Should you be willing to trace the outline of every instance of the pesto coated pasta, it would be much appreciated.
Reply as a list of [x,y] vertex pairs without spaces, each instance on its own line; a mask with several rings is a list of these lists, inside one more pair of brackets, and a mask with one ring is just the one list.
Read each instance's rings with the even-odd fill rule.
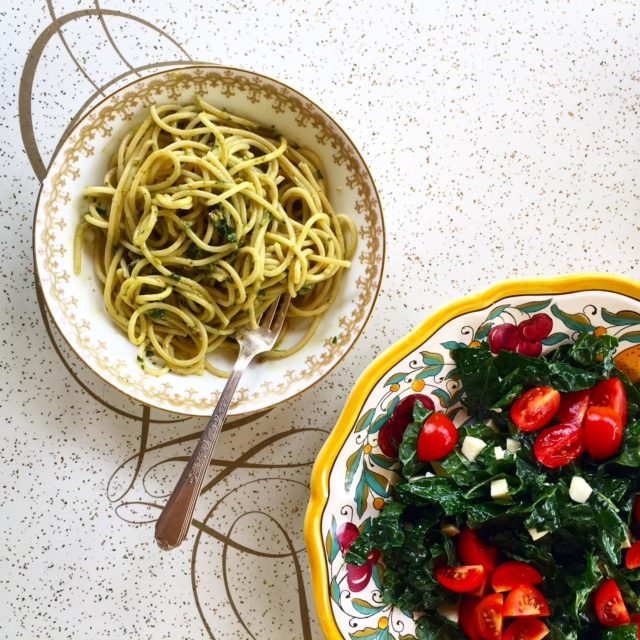
[[328,199],[323,168],[314,152],[296,147],[275,131],[218,109],[196,97],[194,104],[151,106],[144,121],[127,132],[114,155],[102,186],[91,186],[84,191],[89,206],[76,232],[75,269],[80,272],[82,244],[92,235],[93,263],[108,313],[138,349],[138,359],[146,372],[156,376],[171,371],[184,374],[209,372],[226,375],[207,358],[218,349],[238,349],[232,336],[240,329],[256,327],[262,312],[284,292],[291,296],[287,323],[306,318],[304,335],[292,346],[271,351],[266,357],[286,357],[303,347],[313,335],[321,318],[336,298],[342,277],[354,253],[357,235],[355,225],[347,215],[335,213]]

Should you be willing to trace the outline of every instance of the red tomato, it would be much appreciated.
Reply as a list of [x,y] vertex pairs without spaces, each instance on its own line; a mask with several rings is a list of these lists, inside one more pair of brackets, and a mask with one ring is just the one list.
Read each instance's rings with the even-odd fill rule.
[[380,430],[378,437],[378,444],[385,455],[394,458],[398,458],[398,451],[402,438],[407,427],[413,420],[413,410],[415,402],[419,400],[426,409],[434,410],[435,406],[433,401],[429,396],[422,394],[411,394],[401,400],[390,417]]
[[511,623],[502,636],[502,640],[541,640],[550,632],[547,626],[540,620],[536,618],[521,618]]
[[633,624],[638,625],[638,637],[640,640],[640,614],[632,614],[630,617],[630,623]]
[[535,568],[525,562],[515,561],[508,561],[499,565],[494,571],[491,578],[491,585],[494,591],[499,592],[503,592],[510,591],[516,587],[522,585],[534,585],[543,582],[543,577]]
[[513,617],[540,616],[549,616],[551,612],[548,604],[544,596],[539,590],[532,586],[522,585],[512,590],[506,598],[503,609],[503,615]]
[[593,459],[600,460],[605,459],[614,455],[619,449],[622,442],[623,432],[623,428],[618,415],[614,410],[608,407],[598,406],[591,406],[587,411],[584,424],[584,442],[586,450]]
[[561,394],[561,398],[560,407],[556,415],[557,421],[562,424],[575,425],[582,426],[590,402],[591,390],[582,390],[563,394]]
[[591,404],[597,406],[608,407],[617,413],[623,428],[627,421],[627,399],[624,385],[620,379],[615,377],[610,379],[599,382],[593,389],[591,397]]
[[483,566],[487,577],[495,568],[498,556],[498,550],[490,545],[485,544],[474,529],[464,528],[456,538],[457,548],[458,554],[460,561],[466,564],[477,564]]
[[541,432],[534,444],[534,453],[538,461],[545,466],[552,468],[560,467],[570,463],[578,457],[584,450],[584,445],[583,430],[580,426],[559,424],[555,426],[550,427]]
[[635,541],[628,550],[625,557],[625,564],[626,568],[631,570],[640,567],[640,541]]
[[464,634],[468,640],[482,640],[475,623],[475,609],[480,600],[480,598],[470,595],[464,595],[461,599],[458,616],[458,622]]
[[504,598],[503,594],[491,594],[483,598],[478,604],[475,609],[475,624],[480,636],[484,640],[500,640],[502,631],[503,619],[502,611]]
[[598,588],[595,594],[594,601],[595,610],[597,618],[603,625],[610,626],[618,626],[630,623],[630,617],[617,584],[615,580],[608,578]]
[[444,567],[440,567],[435,570],[435,578],[445,588],[456,593],[467,593],[472,592],[479,588],[483,582],[484,578],[484,568],[480,565],[464,565],[466,566]]
[[445,414],[438,412],[430,415],[425,422],[418,438],[417,447],[418,458],[423,461],[430,461],[439,460],[449,455],[457,443],[458,439],[458,434],[457,429],[454,424]]
[[555,415],[560,405],[560,393],[556,390],[547,386],[543,386],[530,389],[517,399],[513,404],[511,408],[511,418],[520,430],[527,432],[538,430],[547,425]]

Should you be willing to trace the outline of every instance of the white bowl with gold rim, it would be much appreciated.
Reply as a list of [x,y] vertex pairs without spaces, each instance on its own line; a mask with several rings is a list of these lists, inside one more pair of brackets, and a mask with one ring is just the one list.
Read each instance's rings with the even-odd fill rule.
[[361,155],[344,131],[321,109],[298,92],[277,81],[255,73],[227,67],[201,65],[157,73],[141,79],[111,94],[81,119],[60,146],[51,163],[39,195],[34,226],[34,251],[37,273],[46,304],[57,327],[78,356],[105,381],[135,399],[155,407],[189,415],[210,415],[225,382],[212,374],[151,376],[143,371],[136,359],[137,350],[106,314],[96,277],[87,260],[81,274],[74,274],[73,256],[74,234],[86,206],[83,195],[85,186],[102,183],[112,154],[123,134],[153,104],[187,102],[196,94],[215,106],[277,129],[288,139],[313,150],[322,159],[329,188],[329,198],[336,211],[350,214],[358,227],[358,246],[336,302],[324,316],[313,338],[297,353],[285,359],[256,364],[249,369],[236,393],[229,414],[238,415],[262,410],[297,395],[317,382],[337,365],[353,345],[370,316],[380,285],[384,261],[385,239],[381,206],[375,185]]

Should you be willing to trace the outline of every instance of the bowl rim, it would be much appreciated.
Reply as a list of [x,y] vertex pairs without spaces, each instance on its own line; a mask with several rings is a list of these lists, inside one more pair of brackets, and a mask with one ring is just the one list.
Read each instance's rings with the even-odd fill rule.
[[564,276],[526,278],[503,281],[487,289],[456,299],[437,310],[375,358],[361,374],[355,383],[345,403],[337,422],[318,454],[311,473],[310,482],[310,497],[304,521],[304,532],[311,573],[311,583],[316,609],[322,630],[327,640],[345,640],[344,636],[338,628],[329,597],[327,565],[325,559],[321,528],[322,518],[328,505],[330,475],[336,460],[352,430],[367,398],[383,376],[396,364],[427,340],[447,323],[459,316],[486,308],[507,297],[526,295],[543,295],[566,294],[594,290],[621,294],[640,302],[640,282],[627,277],[606,273],[582,273]]
[[140,76],[110,92],[87,110],[64,130],[53,151],[40,185],[34,207],[32,227],[32,253],[36,291],[42,312],[46,311],[50,320],[64,340],[67,346],[84,365],[112,389],[134,401],[140,402],[155,409],[190,417],[202,417],[206,415],[160,406],[146,400],[143,401],[120,388],[91,366],[86,358],[75,348],[62,330],[51,308],[41,280],[36,252],[36,225],[42,195],[53,166],[64,148],[66,140],[85,123],[87,119],[115,96],[153,78],[173,73],[187,72],[213,68],[234,73],[249,74],[278,85],[309,102],[332,123],[351,146],[370,179],[374,198],[378,204],[381,231],[380,244],[381,259],[379,275],[370,306],[359,329],[355,332],[346,349],[324,373],[315,380],[303,386],[297,393],[282,398],[270,403],[266,406],[242,411],[234,410],[233,404],[228,411],[228,417],[241,417],[270,411],[278,405],[291,400],[316,386],[338,366],[351,351],[361,336],[375,309],[383,282],[386,263],[386,231],[382,201],[372,173],[360,150],[347,133],[331,114],[299,90],[280,80],[259,72],[239,67],[213,63],[197,63],[174,66]]

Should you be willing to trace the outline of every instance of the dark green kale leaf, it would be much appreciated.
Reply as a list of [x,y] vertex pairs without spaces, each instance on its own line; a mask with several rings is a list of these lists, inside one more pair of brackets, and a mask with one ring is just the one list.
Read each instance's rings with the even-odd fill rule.
[[465,640],[465,636],[458,625],[441,617],[433,615],[428,615],[419,619],[416,625],[416,634],[417,640]]
[[495,359],[486,345],[476,348],[462,347],[452,351],[452,355],[456,363],[456,370],[461,382],[464,393],[464,403],[470,414],[479,419],[487,418],[491,413],[487,410],[503,396],[500,377],[495,364]]

